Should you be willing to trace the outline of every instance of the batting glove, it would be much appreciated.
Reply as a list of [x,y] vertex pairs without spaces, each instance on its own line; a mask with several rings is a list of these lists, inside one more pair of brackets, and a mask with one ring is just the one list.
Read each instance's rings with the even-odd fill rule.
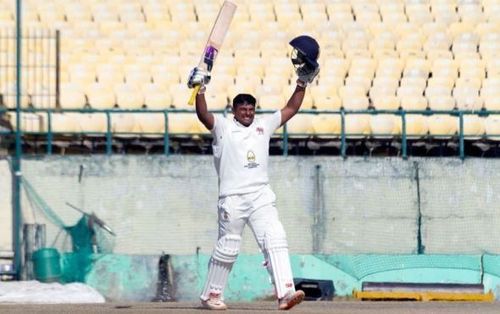
[[187,84],[189,88],[193,88],[200,85],[202,87],[203,87],[209,83],[211,78],[210,73],[203,69],[198,67],[196,67],[190,72]]
[[320,70],[319,66],[315,67],[307,64],[304,64],[304,65],[298,68],[297,68],[296,72],[298,76],[298,84],[304,87],[308,85],[307,84],[311,83],[318,74]]

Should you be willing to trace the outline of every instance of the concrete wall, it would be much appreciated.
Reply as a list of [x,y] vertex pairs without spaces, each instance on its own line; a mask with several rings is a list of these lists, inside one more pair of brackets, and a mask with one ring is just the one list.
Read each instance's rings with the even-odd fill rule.
[[[480,159],[469,159],[464,162],[456,159],[413,159],[406,161],[399,158],[350,158],[345,160],[335,157],[276,157],[271,158],[270,173],[272,186],[278,197],[278,209],[288,235],[291,252],[298,254],[322,253],[327,254],[386,253],[414,254],[417,250],[419,212],[422,216],[421,239],[427,253],[460,253],[464,254],[499,253],[500,209],[500,160]],[[49,206],[68,225],[75,224],[81,214],[64,204],[70,203],[89,212],[94,212],[111,226],[117,234],[114,252],[122,254],[158,255],[162,253],[179,254],[210,253],[216,237],[216,216],[217,182],[211,156],[48,156],[41,159],[24,160],[22,173]],[[48,222],[41,212],[31,207],[29,201],[24,196],[23,205],[26,222],[47,222],[47,242],[51,246],[60,230]],[[249,254],[259,253],[250,230],[245,230],[242,252]],[[5,162],[0,162],[0,185],[10,186],[10,172]],[[0,199],[4,216],[8,211],[10,196]],[[63,247],[64,236],[60,235],[56,242],[57,247]]]

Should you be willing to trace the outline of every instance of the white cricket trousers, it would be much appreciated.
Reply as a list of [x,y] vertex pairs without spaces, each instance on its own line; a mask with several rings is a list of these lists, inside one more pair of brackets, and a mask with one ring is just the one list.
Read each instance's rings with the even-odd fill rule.
[[266,267],[270,275],[278,298],[282,298],[290,291],[295,291],[289,257],[285,231],[279,219],[277,210],[275,205],[276,197],[270,186],[266,185],[256,192],[238,195],[232,195],[220,198],[218,204],[218,242],[210,259],[206,285],[200,299],[205,300],[214,295],[223,299],[223,291],[226,284],[228,275],[239,251],[242,233],[246,224],[251,228],[260,249],[264,255]]

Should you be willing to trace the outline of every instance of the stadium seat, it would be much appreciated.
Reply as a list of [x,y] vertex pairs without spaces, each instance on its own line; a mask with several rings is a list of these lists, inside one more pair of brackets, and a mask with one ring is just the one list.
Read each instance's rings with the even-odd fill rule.
[[400,123],[401,117],[389,114],[376,114],[374,115],[370,115],[369,121],[371,133],[374,137],[379,138],[383,138],[392,137],[401,133],[400,127]]
[[119,133],[115,136],[120,137],[133,137],[136,136],[130,133],[134,132],[135,128],[135,119],[133,114],[127,113],[112,113],[111,116],[112,133]]
[[348,114],[345,117],[345,132],[348,138],[357,138],[364,137],[370,134],[370,115]]
[[[61,134],[66,135],[70,133],[81,133],[80,125],[78,121],[81,115],[73,113],[53,113],[51,116],[51,131],[57,134]],[[48,129],[48,124],[47,127]]]
[[431,12],[434,19],[437,22],[443,23],[448,25],[454,22],[458,22],[459,21],[459,17],[456,11],[456,7],[454,3],[449,3],[443,2],[445,3],[436,2],[438,3],[432,3],[431,6]]
[[144,98],[139,87],[130,83],[122,83],[114,86],[114,90],[116,102],[117,106],[123,109],[139,109],[143,107],[144,103]]
[[165,117],[163,113],[135,113],[134,116],[135,123],[134,132],[141,133],[141,136],[150,137],[163,137],[165,129]]
[[286,101],[285,97],[281,94],[265,94],[261,96],[260,95],[258,102],[258,106],[260,109],[267,110],[276,110],[280,109],[284,107],[286,103]]
[[498,141],[500,141],[500,115],[489,115],[491,116],[486,117],[484,121],[484,125],[486,134],[488,139]]
[[452,110],[455,108],[456,104],[456,100],[450,95],[434,95],[432,96],[426,96],[428,101],[429,107],[430,109],[435,110]]
[[228,98],[225,92],[220,92],[214,93],[210,92],[212,93],[206,93],[205,95],[207,103],[208,109],[213,110],[223,110],[227,107],[228,103]]
[[369,102],[367,97],[363,95],[348,95],[344,96],[341,96],[342,102],[342,107],[346,110],[364,110],[368,109]]
[[170,134],[175,135],[190,135],[198,133],[198,127],[197,122],[198,120],[195,113],[170,113],[168,116],[168,130]]
[[100,134],[92,134],[95,133],[103,133],[107,131],[107,121],[106,114],[100,113],[94,113],[92,114],[80,114],[78,117],[79,127],[82,132],[88,135],[100,136]]
[[375,109],[380,110],[398,110],[400,106],[399,98],[398,98],[393,94],[391,95],[376,95],[372,97],[371,98],[371,104]]
[[468,139],[477,139],[481,138],[484,134],[485,133],[484,118],[474,115],[464,115],[463,118],[463,133],[467,140]]
[[424,96],[420,95],[410,95],[398,96],[400,99],[400,104],[402,109],[409,110],[426,110],[428,106],[427,100]]
[[114,107],[116,103],[115,95],[112,91],[112,88],[108,85],[103,84],[99,83],[89,84],[86,88],[85,93],[87,97],[88,103],[92,109],[110,109]]
[[[46,120],[44,114],[34,113],[25,112],[20,115],[21,129],[24,132],[43,132],[45,127]],[[18,129],[17,128],[17,120],[15,114],[9,114],[8,117],[11,124],[14,130]]]
[[287,132],[293,137],[306,137],[310,136],[314,133],[313,122],[312,124],[313,119],[311,114],[300,114],[300,112],[291,119],[287,123]]
[[[405,115],[406,133],[407,137],[411,139],[420,138],[427,135],[428,131],[428,125],[426,117],[422,115],[413,114]],[[400,122],[401,126],[401,132],[403,132],[402,121]]]
[[438,114],[427,117],[427,121],[430,135],[436,138],[449,138],[457,134],[458,130],[458,118],[448,115],[442,115]]
[[85,95],[83,91],[78,84],[72,83],[62,83],[60,86],[60,104],[61,108],[66,109],[80,109],[84,107],[86,103]]
[[320,138],[329,138],[333,137],[335,138],[340,136],[341,130],[341,120],[340,115],[324,114],[312,115],[312,123],[313,127],[314,135]]
[[164,109],[169,108],[172,102],[171,96],[167,88],[163,85],[152,83],[153,84],[142,85],[142,92],[144,96],[144,101],[146,108],[151,109]]

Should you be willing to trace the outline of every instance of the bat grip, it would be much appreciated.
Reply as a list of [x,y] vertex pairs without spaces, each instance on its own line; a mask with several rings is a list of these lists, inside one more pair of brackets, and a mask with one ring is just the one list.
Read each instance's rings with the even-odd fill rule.
[[198,93],[201,87],[201,85],[197,85],[193,90],[193,91],[190,98],[188,102],[188,105],[193,106],[193,105],[195,101],[196,96]]

